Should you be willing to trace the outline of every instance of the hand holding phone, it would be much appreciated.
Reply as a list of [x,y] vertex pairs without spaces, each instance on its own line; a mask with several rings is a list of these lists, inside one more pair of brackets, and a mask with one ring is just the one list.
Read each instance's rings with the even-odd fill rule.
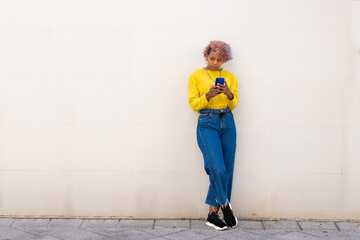
[[206,93],[206,98],[208,101],[212,98],[220,94],[221,92],[222,94],[222,90],[221,89],[225,86],[218,86],[216,85],[220,84],[224,85],[225,81],[224,78],[216,78],[215,82],[215,86],[212,86],[210,89],[208,93]]

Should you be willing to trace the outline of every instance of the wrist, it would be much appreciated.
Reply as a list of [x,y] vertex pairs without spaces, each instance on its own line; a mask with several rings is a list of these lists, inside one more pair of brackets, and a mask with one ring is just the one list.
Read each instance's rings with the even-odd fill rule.
[[210,98],[207,92],[205,95],[205,96],[208,102],[210,99]]

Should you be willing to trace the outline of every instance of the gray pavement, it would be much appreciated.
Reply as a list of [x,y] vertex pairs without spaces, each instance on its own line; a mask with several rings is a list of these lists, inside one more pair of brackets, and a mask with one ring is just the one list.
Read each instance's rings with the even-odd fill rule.
[[112,220],[104,219],[97,220],[79,219],[22,219],[0,218],[0,240],[33,240],[37,239],[48,240],[108,240],[112,239],[127,240],[145,240],[149,239],[154,240],[175,239],[198,240],[212,239],[213,240],[233,240],[237,239],[252,240],[274,239],[285,240],[290,240],[307,239],[305,240],[328,239],[344,240],[360,239],[360,222],[346,222],[284,221],[252,221],[240,220],[237,228],[223,231],[217,231],[210,227],[206,226],[204,222],[200,220],[122,220],[116,219]]

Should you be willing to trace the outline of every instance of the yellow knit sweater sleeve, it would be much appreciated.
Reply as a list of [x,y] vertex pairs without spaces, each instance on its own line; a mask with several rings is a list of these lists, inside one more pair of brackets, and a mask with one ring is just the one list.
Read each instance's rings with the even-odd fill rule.
[[207,93],[200,94],[200,90],[198,87],[199,75],[194,72],[190,75],[188,83],[188,91],[189,103],[191,107],[194,111],[200,111],[200,110],[205,108],[209,103],[207,100],[205,94]]
[[232,100],[230,100],[226,98],[228,108],[231,110],[234,110],[237,106],[239,102],[238,91],[238,83],[236,78],[234,74],[233,76],[233,80],[231,85],[229,85],[229,88],[232,93],[233,93],[234,97]]

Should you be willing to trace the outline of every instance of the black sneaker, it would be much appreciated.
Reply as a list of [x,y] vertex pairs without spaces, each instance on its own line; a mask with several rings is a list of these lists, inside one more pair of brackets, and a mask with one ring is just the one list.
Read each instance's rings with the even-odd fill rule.
[[228,227],[235,228],[238,224],[238,220],[234,214],[233,213],[230,203],[228,202],[225,207],[221,207],[224,217],[224,219]]
[[228,228],[226,224],[221,220],[216,212],[213,212],[210,216],[209,214],[206,223],[206,225],[213,227],[217,230],[226,230]]

